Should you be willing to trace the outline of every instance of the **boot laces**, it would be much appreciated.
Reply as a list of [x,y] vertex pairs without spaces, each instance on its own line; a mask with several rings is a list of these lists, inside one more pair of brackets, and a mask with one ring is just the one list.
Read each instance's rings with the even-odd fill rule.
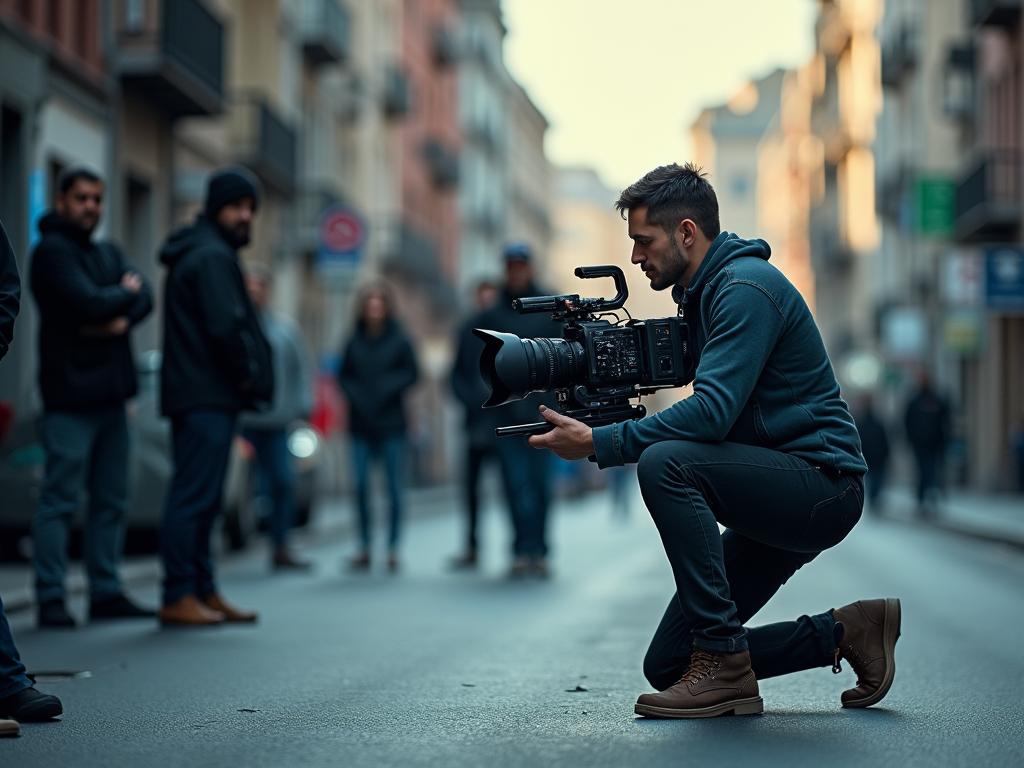
[[835,674],[841,673],[842,669],[840,662],[841,659],[846,659],[858,677],[858,682],[865,665],[858,651],[851,645],[846,645],[835,648],[835,657],[831,672]]
[[713,673],[719,666],[713,653],[705,649],[699,647],[695,647],[692,653],[689,666],[678,683],[694,683]]

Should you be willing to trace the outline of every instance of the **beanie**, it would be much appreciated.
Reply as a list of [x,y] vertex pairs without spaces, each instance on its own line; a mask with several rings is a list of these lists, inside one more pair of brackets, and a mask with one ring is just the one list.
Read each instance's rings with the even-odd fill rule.
[[205,213],[208,218],[214,218],[223,207],[246,197],[251,197],[254,202],[254,206],[258,207],[260,196],[259,182],[251,172],[240,166],[234,166],[217,171],[208,179],[205,209]]

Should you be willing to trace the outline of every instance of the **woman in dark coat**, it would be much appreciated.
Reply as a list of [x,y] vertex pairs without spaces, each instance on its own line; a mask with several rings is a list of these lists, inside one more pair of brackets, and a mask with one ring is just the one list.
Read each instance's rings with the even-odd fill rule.
[[351,443],[357,495],[357,503],[361,540],[361,552],[349,563],[354,570],[367,570],[371,563],[371,523],[368,491],[371,462],[380,461],[384,465],[391,504],[388,568],[393,571],[398,569],[397,549],[403,513],[403,460],[406,447],[407,420],[403,401],[405,393],[417,380],[417,368],[412,346],[392,313],[392,302],[386,287],[375,285],[363,291],[358,305],[360,310],[356,330],[344,350],[338,381],[349,402]]

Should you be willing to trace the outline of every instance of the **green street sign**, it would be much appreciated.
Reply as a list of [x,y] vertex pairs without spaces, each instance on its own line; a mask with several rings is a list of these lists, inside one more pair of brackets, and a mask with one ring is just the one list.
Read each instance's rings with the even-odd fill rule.
[[954,233],[955,205],[956,184],[952,179],[940,176],[925,176],[916,178],[915,191],[916,227],[919,234],[923,236],[941,238],[951,237]]

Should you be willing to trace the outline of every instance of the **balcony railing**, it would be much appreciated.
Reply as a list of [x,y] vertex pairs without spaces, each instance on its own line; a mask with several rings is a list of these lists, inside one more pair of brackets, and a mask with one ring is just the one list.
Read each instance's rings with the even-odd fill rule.
[[457,35],[452,28],[445,26],[437,26],[434,31],[434,57],[435,63],[439,66],[448,66],[457,62],[460,54],[459,45]]
[[217,17],[199,0],[155,0],[144,4],[121,0],[116,4],[117,70],[126,87],[144,95],[173,117],[216,114],[224,109],[223,77],[224,27]]
[[301,22],[304,53],[314,66],[343,62],[348,59],[350,48],[350,22],[348,12],[335,0],[303,0]]
[[425,141],[422,147],[422,155],[430,169],[434,184],[440,188],[449,188],[457,185],[459,177],[458,155],[436,139]]
[[1019,19],[1022,6],[1022,0],[970,0],[971,19],[974,25],[1007,26],[1013,25]]
[[259,95],[244,95],[233,102],[231,114],[231,135],[237,161],[247,166],[254,172],[270,187],[282,195],[291,196],[295,193],[297,164],[297,145],[295,133],[266,101]]
[[1000,150],[987,153],[969,170],[957,187],[956,194],[956,230],[959,240],[969,240],[1002,236],[1012,233],[1022,222],[1022,154],[1016,150]]

